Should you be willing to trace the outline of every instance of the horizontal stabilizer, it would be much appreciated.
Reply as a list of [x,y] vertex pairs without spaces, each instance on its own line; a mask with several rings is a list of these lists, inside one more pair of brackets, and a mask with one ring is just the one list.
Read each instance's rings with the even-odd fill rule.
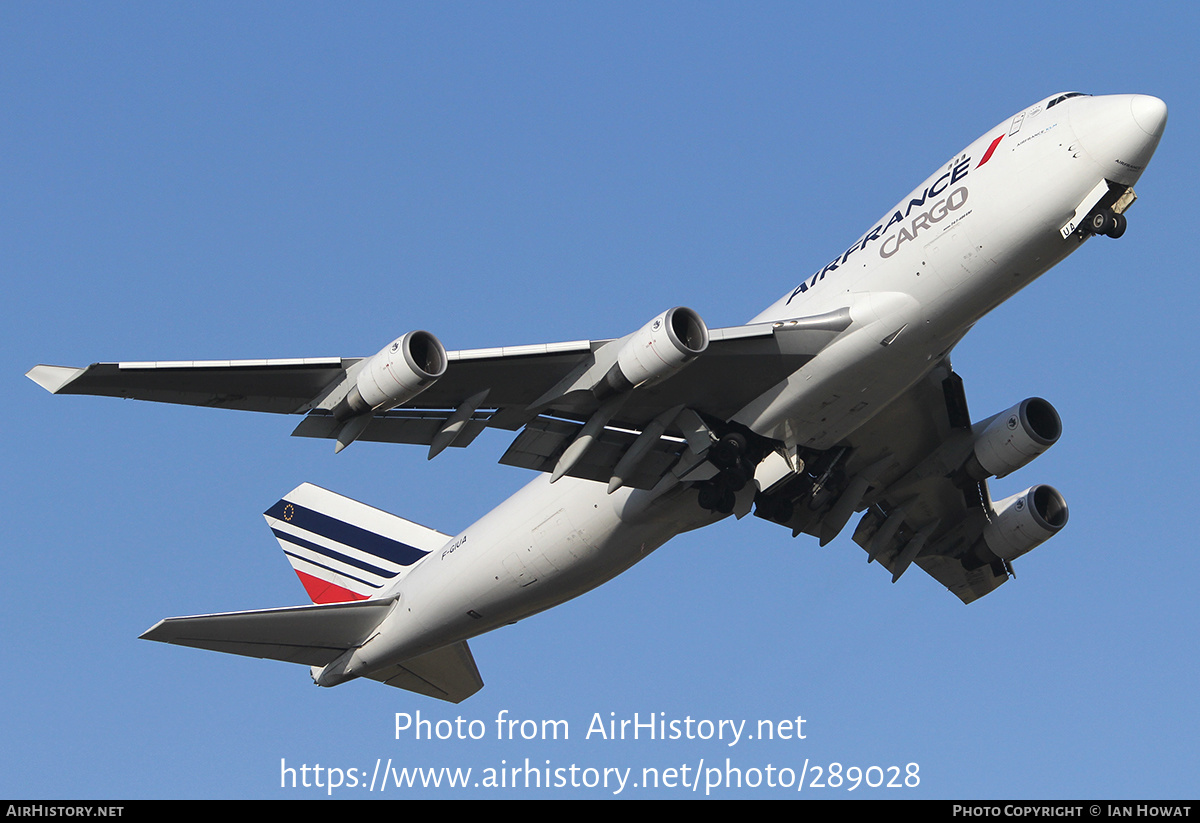
[[[394,607],[394,599],[375,600],[170,618],[161,621],[142,635],[144,639],[239,655],[321,667],[333,662],[348,650],[362,645]],[[367,675],[370,679],[438,699],[458,703],[480,690],[483,682],[467,643],[461,641]]]
[[323,667],[348,649],[361,645],[392,609],[395,600],[388,599],[169,618],[161,621],[140,637],[144,639],[252,657]]
[[458,703],[480,690],[484,685],[467,643],[461,641],[369,675],[368,678],[399,688],[454,703]]

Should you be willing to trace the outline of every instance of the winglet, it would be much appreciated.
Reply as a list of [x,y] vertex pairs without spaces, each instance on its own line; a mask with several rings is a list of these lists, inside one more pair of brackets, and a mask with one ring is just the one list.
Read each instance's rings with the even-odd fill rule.
[[42,364],[34,367],[27,372],[26,376],[43,388],[52,393],[57,393],[65,386],[87,369],[47,365]]

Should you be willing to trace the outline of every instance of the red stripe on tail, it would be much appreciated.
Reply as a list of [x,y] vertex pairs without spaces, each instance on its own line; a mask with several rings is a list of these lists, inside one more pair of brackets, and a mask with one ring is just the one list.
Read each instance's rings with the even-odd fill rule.
[[365,600],[367,597],[300,571],[296,569],[296,573],[312,601],[317,604],[338,603]]

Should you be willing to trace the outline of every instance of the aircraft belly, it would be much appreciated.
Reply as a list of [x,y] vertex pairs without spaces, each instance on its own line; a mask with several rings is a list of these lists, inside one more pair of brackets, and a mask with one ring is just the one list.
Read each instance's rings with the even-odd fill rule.
[[866,320],[877,318],[843,336],[771,390],[750,403],[734,417],[735,421],[766,437],[818,449],[828,449],[847,436],[923,376],[933,364],[929,331],[918,301],[908,295],[891,294],[884,300],[863,301],[853,314]]
[[547,475],[541,475],[504,503],[429,557],[400,584],[398,607],[356,655],[358,663],[351,675],[358,676],[514,622],[583,594],[626,570],[686,527],[688,508],[699,510],[693,495],[666,493],[658,503],[660,517],[640,516],[627,523],[620,515],[631,497],[650,493],[626,488],[608,496],[605,484],[565,477],[550,485]]

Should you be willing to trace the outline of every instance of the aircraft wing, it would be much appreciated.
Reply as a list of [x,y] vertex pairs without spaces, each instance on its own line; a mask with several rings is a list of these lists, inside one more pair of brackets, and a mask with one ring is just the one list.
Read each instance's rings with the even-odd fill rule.
[[[337,439],[340,447],[355,439],[431,446],[431,457],[446,446],[465,447],[486,427],[521,432],[500,462],[549,472],[604,402],[597,387],[613,369],[631,336],[619,339],[445,352],[445,372],[410,400],[362,416],[355,434],[347,439],[346,400],[364,374],[388,349],[371,358],[315,358],[276,360],[102,362],[84,368],[38,365],[26,375],[54,394],[89,394],[232,409],[305,415],[293,435]],[[608,480],[616,463],[648,425],[668,412],[682,408],[723,421],[813,357],[851,323],[848,310],[816,317],[709,330],[707,349],[692,362],[661,380],[644,382],[623,392],[617,408],[605,417],[594,447],[566,473],[576,476]],[[670,419],[627,484],[649,489],[685,449],[686,426]]]
[[329,358],[300,359],[97,363],[85,368],[39,365],[29,371],[26,375],[51,393],[106,396],[199,406],[281,413],[297,413],[306,410],[310,402],[358,359]]
[[[849,440],[860,462],[887,454],[894,463],[880,478],[879,486],[869,491],[862,503],[869,509],[853,536],[868,553],[868,561],[877,561],[897,579],[914,562],[967,604],[990,592],[1008,580],[1008,568],[1000,562],[967,568],[960,558],[980,537],[988,521],[991,503],[986,480],[973,480],[954,474],[950,464],[961,464],[970,452],[972,427],[961,380],[946,363],[913,387],[879,417]],[[873,541],[892,512],[902,519],[890,538],[883,534],[878,545]]]
[[[802,476],[786,477],[776,484],[761,514],[770,515],[772,501],[789,500],[776,520],[792,527],[794,535],[805,532],[819,537],[823,546],[839,533],[856,510],[864,513],[852,537],[867,553],[869,563],[877,561],[898,580],[913,564],[921,568],[967,604],[1001,586],[1011,574],[1011,558],[1026,552],[1058,530],[1066,522],[1066,507],[1058,493],[1047,486],[1034,487],[999,504],[992,503],[986,480],[967,470],[979,441],[995,420],[1009,424],[1024,404],[972,425],[961,380],[946,360],[836,448],[825,455]],[[1036,496],[1040,520],[1036,528],[1015,519],[1033,507]],[[997,533],[1017,547],[996,555]],[[1045,429],[1061,426],[1052,408],[1053,423]]]

